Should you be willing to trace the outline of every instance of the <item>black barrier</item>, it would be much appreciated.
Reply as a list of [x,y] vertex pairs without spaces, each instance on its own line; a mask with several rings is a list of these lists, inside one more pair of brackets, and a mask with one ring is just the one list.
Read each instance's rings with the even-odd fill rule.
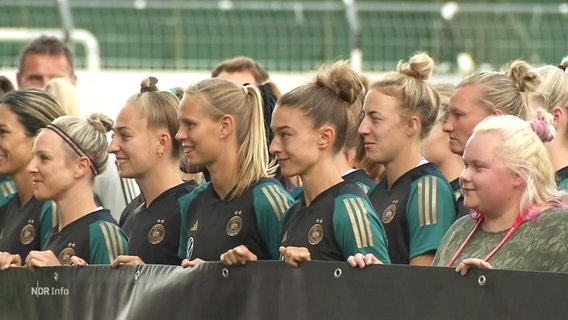
[[241,266],[227,268],[218,263],[204,263],[192,269],[177,267],[152,265],[140,266],[122,266],[115,270],[105,266],[40,268],[35,273],[21,267],[0,272],[0,319],[271,319],[556,319],[568,319],[568,274],[473,269],[465,278],[450,269],[426,267],[390,266],[373,266],[364,270],[352,269],[346,263],[324,262],[306,262],[296,269],[279,262],[257,262]]

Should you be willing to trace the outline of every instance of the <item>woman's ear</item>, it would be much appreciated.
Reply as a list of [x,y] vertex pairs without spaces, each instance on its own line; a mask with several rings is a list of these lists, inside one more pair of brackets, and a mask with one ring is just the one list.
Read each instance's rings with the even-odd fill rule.
[[420,134],[421,123],[419,118],[416,116],[412,116],[408,118],[406,123],[407,127],[407,128],[406,132],[408,136],[412,136],[416,134],[416,133]]
[[321,128],[319,137],[318,146],[322,149],[328,148],[331,144],[332,146],[335,139],[335,131],[333,127],[326,125]]
[[232,115],[226,114],[220,119],[221,130],[220,134],[221,138],[222,139],[229,136],[233,133],[234,129],[234,119]]
[[93,164],[92,164],[89,158],[85,156],[81,156],[83,157],[80,157],[76,166],[75,174],[75,178],[80,178],[91,171],[91,166],[95,165]]

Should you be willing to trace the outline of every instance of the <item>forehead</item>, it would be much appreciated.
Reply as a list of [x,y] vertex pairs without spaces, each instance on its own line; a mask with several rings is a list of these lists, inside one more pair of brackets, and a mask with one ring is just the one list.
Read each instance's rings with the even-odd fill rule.
[[492,159],[496,157],[496,152],[498,147],[499,141],[498,137],[494,136],[489,132],[483,132],[474,134],[469,138],[466,144],[463,156],[464,159]]
[[203,106],[204,100],[195,94],[185,94],[182,100],[180,101],[179,116],[180,119],[191,117],[202,116],[206,116],[205,108]]
[[40,132],[36,138],[34,144],[34,150],[48,150],[52,151],[54,146],[61,146],[64,142],[62,138],[56,133],[49,129],[45,128],[40,131]]
[[249,84],[255,84],[256,82],[254,75],[249,71],[247,70],[241,70],[243,71],[238,71],[230,72],[224,71],[220,73],[217,77],[218,78],[228,80],[236,83],[242,86],[243,85],[248,83]]
[[369,91],[365,99],[363,108],[368,112],[373,111],[385,112],[394,111],[398,109],[399,100],[397,97],[387,94],[375,89]]
[[28,53],[24,59],[24,65],[22,66],[22,70],[24,73],[31,72],[43,72],[50,73],[50,75],[55,75],[68,76],[71,74],[71,70],[69,64],[65,55],[61,54],[55,55],[32,53]]
[[116,120],[115,127],[131,126],[138,125],[147,123],[145,118],[140,108],[134,104],[126,103],[124,107],[120,111],[118,115]]
[[272,121],[271,126],[275,126],[279,127],[284,126],[296,126],[307,125],[312,126],[312,121],[305,116],[300,109],[291,106],[285,105],[277,105],[273,112],[272,117]]

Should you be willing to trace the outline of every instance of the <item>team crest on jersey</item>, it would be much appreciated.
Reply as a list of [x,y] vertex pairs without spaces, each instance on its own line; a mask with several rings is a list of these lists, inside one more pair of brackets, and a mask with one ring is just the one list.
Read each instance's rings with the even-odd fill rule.
[[311,227],[308,233],[308,242],[312,245],[317,245],[323,238],[324,233],[323,231],[322,222],[323,224],[323,219],[316,219],[316,223]]
[[227,235],[231,236],[235,236],[241,231],[242,225],[242,219],[241,217],[242,211],[238,210],[236,211],[235,211],[234,215],[228,222],[226,226],[226,231]]
[[28,219],[28,224],[23,227],[20,234],[20,239],[22,244],[26,245],[30,244],[33,240],[35,236],[35,229],[33,225],[34,221],[35,220],[31,219],[29,221]]
[[155,224],[150,230],[148,234],[148,239],[150,243],[154,245],[159,243],[164,239],[165,233],[165,229],[163,225],[164,221],[164,219],[158,219]]
[[59,254],[58,258],[62,265],[70,265],[72,264],[71,259],[75,254],[74,248],[76,244],[72,242],[68,243],[67,247],[62,250]]
[[395,217],[398,200],[394,200],[384,211],[381,216],[381,221],[385,224],[387,224],[391,222],[394,218]]

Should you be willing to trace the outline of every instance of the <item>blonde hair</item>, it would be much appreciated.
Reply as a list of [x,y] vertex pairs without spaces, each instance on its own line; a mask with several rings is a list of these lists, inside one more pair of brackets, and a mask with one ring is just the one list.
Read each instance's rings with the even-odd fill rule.
[[455,90],[455,85],[451,84],[435,84],[434,89],[438,92],[440,99],[440,104],[437,117],[435,123],[444,123],[448,119],[449,113],[449,102],[452,95]]
[[237,182],[232,198],[240,197],[250,184],[267,175],[269,168],[269,161],[265,131],[261,95],[257,87],[253,85],[240,86],[228,80],[212,78],[200,82],[187,88],[184,95],[194,95],[203,102],[201,105],[213,120],[217,121],[225,115],[231,115],[235,120],[235,128],[236,136],[239,147],[237,158],[238,163]]
[[400,61],[397,66],[395,72],[389,73],[371,86],[370,90],[377,90],[385,94],[398,98],[400,101],[400,115],[406,118],[415,115],[420,119],[421,126],[420,139],[425,138],[435,124],[439,109],[440,99],[438,94],[427,80],[430,78],[434,67],[434,61],[427,53],[418,53],[410,58],[408,62]]
[[483,106],[488,114],[492,114],[494,110],[500,109],[504,114],[514,115],[526,120],[528,113],[528,108],[525,102],[527,93],[535,93],[540,83],[540,77],[534,72],[530,71],[530,66],[524,61],[517,60],[512,63],[506,72],[501,72],[487,71],[476,73],[466,77],[458,84],[457,88],[471,85],[475,85],[478,90],[476,102]]
[[154,77],[149,77],[142,80],[140,87],[140,93],[134,95],[129,98],[126,103],[137,106],[142,116],[146,118],[149,129],[158,129],[167,128],[172,140],[172,157],[176,159],[180,159],[181,153],[181,142],[174,138],[179,128],[178,116],[179,108],[179,101],[177,94],[167,91],[159,91],[157,87],[158,79]]
[[[114,123],[110,118],[103,114],[99,113],[93,113],[86,119],[75,116],[63,116],[56,119],[51,123],[73,141],[66,144],[74,143],[81,149],[90,160],[94,169],[94,176],[103,172],[106,168],[108,157],[107,148],[109,143],[105,134],[111,130]],[[68,145],[70,155],[76,156],[77,152],[74,146]]]
[[51,94],[56,98],[63,109],[66,115],[70,115],[77,116],[79,113],[79,109],[76,88],[70,81],[65,78],[54,78],[49,81],[45,87],[45,91]]
[[[566,198],[566,193],[558,191],[555,179],[555,172],[546,149],[539,136],[541,129],[533,126],[528,122],[512,115],[504,115],[502,116],[492,116],[485,119],[478,124],[473,131],[473,135],[484,133],[493,134],[493,137],[499,141],[499,146],[496,150],[506,166],[514,173],[522,177],[526,185],[521,197],[520,212],[526,214],[525,219],[540,212],[533,212],[534,208],[564,207],[563,202]],[[550,130],[546,140],[552,139],[553,130]]]
[[336,132],[333,144],[333,152],[338,153],[345,147],[354,147],[359,143],[360,137],[356,135],[366,89],[366,80],[360,75],[349,67],[348,61],[341,60],[331,65],[325,65],[319,69],[314,80],[309,83],[296,88],[286,93],[276,103],[281,106],[293,107],[300,110],[306,118],[312,120],[315,129],[327,124],[332,125]]
[[[534,69],[540,76],[543,82],[540,84],[539,91],[543,97],[542,106],[546,111],[551,112],[553,108],[558,106],[563,107],[568,103],[568,73],[556,66],[549,65],[539,68]],[[568,61],[564,60],[562,65],[568,66]]]

